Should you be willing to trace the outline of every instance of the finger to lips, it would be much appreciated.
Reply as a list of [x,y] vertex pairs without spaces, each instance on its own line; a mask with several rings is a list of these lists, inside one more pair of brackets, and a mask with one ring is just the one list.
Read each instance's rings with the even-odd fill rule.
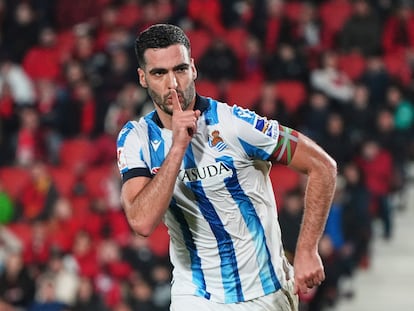
[[182,108],[180,103],[178,97],[177,93],[175,89],[171,89],[172,103],[173,107],[173,111],[182,111]]

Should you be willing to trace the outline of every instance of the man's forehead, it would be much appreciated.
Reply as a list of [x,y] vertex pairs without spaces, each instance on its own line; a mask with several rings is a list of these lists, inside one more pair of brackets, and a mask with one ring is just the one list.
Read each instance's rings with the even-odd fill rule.
[[190,64],[191,60],[190,59],[189,53],[185,46],[177,44],[176,45],[172,45],[165,48],[150,48],[146,50],[144,54],[145,62],[146,69],[150,70],[153,68],[172,68],[178,65],[183,64]]

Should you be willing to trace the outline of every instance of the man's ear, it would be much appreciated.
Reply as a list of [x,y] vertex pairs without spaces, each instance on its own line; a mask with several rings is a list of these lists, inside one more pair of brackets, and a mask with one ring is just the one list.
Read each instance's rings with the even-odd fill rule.
[[192,57],[191,60],[190,66],[193,73],[193,81],[195,81],[196,80],[198,75],[197,70],[195,66],[194,60]]
[[137,71],[139,79],[139,82],[142,87],[146,88],[148,87],[146,81],[145,77],[145,73],[143,69],[139,68],[138,67]]

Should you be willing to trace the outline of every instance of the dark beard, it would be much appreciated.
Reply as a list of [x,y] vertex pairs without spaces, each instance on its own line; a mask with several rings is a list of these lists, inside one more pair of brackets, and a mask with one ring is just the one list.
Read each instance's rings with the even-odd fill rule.
[[[153,89],[149,88],[147,90],[149,95],[155,104],[156,105],[164,112],[170,115],[172,115],[172,111],[171,106],[167,105],[169,94],[168,94],[164,96],[160,95],[152,90]],[[183,91],[179,90],[177,90],[177,95],[178,95],[183,99],[183,103],[180,102],[183,111],[187,109],[193,100],[195,95],[195,84],[193,81],[187,89]]]

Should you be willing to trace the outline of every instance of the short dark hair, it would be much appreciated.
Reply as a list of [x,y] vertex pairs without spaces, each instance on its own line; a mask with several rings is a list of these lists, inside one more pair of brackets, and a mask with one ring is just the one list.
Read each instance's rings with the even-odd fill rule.
[[188,38],[185,34],[183,30],[177,26],[169,24],[155,24],[146,29],[139,34],[136,39],[135,44],[135,51],[139,67],[143,67],[145,64],[144,54],[147,49],[154,48],[164,48],[168,47],[172,45],[179,44],[185,46],[190,54],[190,43]]

